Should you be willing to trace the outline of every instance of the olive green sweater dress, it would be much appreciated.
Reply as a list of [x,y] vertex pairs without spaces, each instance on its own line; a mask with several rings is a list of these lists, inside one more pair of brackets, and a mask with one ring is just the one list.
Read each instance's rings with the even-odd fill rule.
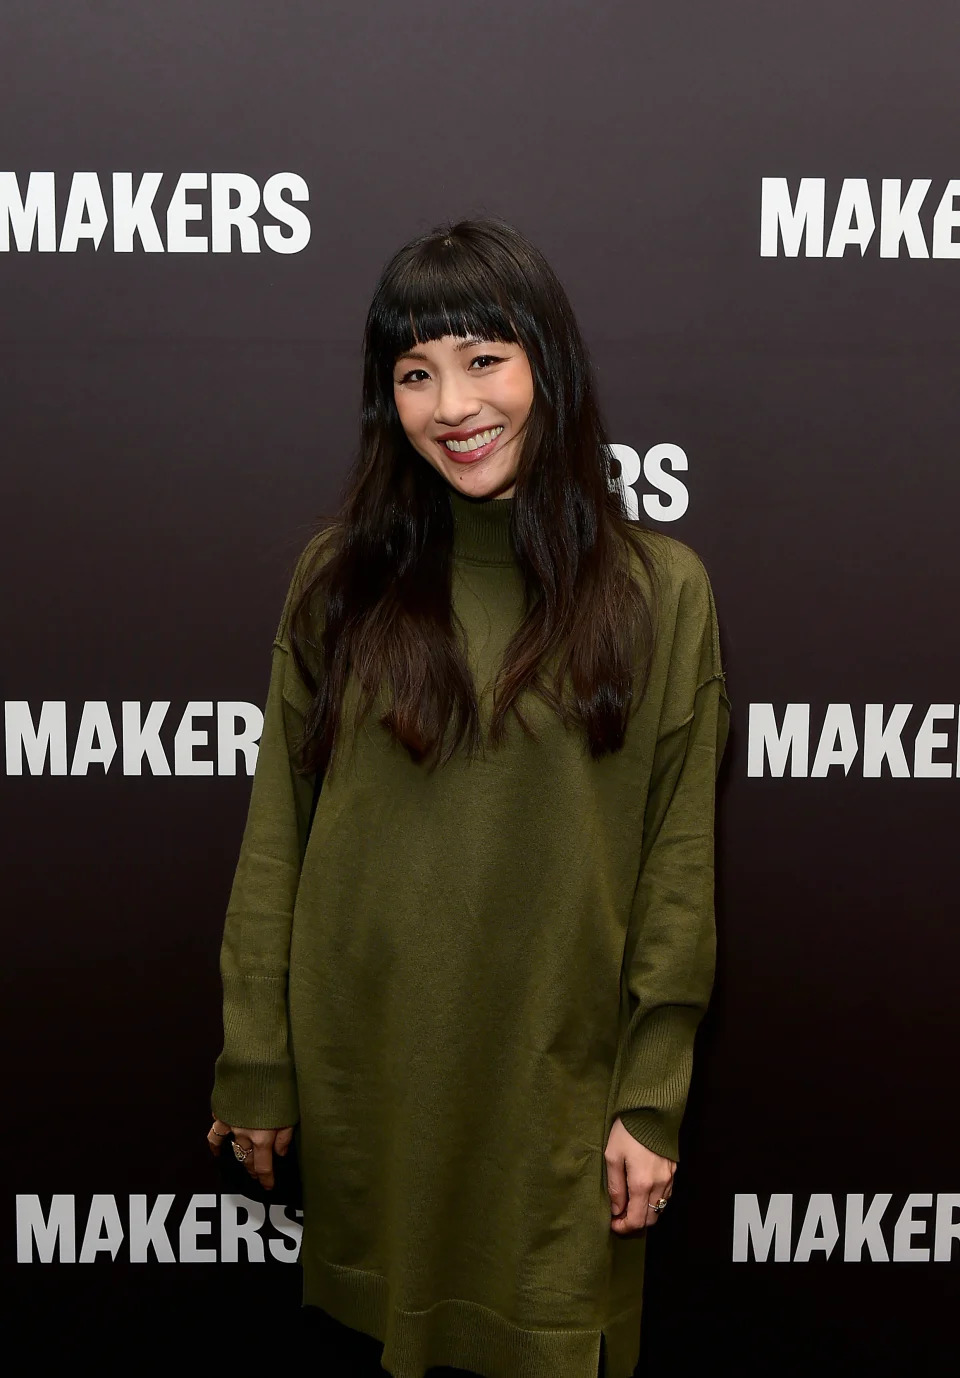
[[[262,740],[223,939],[224,1038],[212,1100],[214,1114],[244,1127],[298,1126],[304,1209],[303,1300],[384,1342],[381,1365],[396,1378],[420,1378],[433,1365],[452,1365],[491,1378],[595,1378],[603,1340],[607,1378],[630,1378],[638,1357],[646,1234],[620,1237],[611,1230],[603,1153],[615,1117],[645,1146],[676,1161],[696,1034],[714,979],[714,781],[730,723],[714,602],[706,571],[691,548],[657,531],[646,537],[663,573],[660,624],[650,680],[619,753],[592,761],[581,732],[567,731],[536,695],[523,695],[523,708],[540,741],[530,739],[511,714],[505,743],[472,760],[460,753],[432,773],[414,764],[372,715],[344,738],[322,783],[311,827],[313,781],[294,772],[290,758],[309,699],[292,658],[287,632],[288,597],[275,640]],[[508,530],[513,499],[470,500],[451,490],[455,524],[453,594],[487,724],[492,680],[522,610],[522,585]],[[355,698],[348,684],[345,721],[351,725]]]

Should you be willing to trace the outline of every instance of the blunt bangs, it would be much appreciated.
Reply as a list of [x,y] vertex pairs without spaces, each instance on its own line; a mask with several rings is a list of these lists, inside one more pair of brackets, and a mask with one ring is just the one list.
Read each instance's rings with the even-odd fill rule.
[[449,335],[463,337],[474,335],[487,340],[523,344],[513,320],[526,315],[521,302],[511,303],[503,283],[498,283],[491,268],[468,246],[448,241],[446,245],[434,243],[398,262],[384,280],[371,309],[368,341],[376,357],[391,369],[399,356],[417,345]]

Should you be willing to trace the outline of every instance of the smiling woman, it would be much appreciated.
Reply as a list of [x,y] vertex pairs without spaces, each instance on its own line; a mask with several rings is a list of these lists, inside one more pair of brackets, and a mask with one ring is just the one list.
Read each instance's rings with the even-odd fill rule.
[[[505,498],[513,496],[521,438],[534,396],[533,376],[522,345],[501,343],[490,353],[493,343],[473,336],[463,339],[448,335],[405,352],[397,361],[393,389],[398,414],[409,443],[450,483],[471,496]],[[420,367],[409,367],[413,361],[420,361]]]
[[223,936],[224,1046],[216,1067],[210,1147],[228,1150],[268,1187],[274,1158],[295,1142],[303,1179],[303,1303],[383,1344],[380,1365],[396,1378],[418,1378],[441,1364],[492,1378],[630,1378],[638,1356],[646,1234],[671,1199],[696,1029],[709,1001],[714,972],[713,835],[715,777],[730,721],[712,592],[704,567],[690,548],[629,519],[595,398],[586,351],[565,292],[541,254],[510,225],[489,219],[446,226],[405,245],[385,266],[366,320],[360,450],[340,512],[308,544],[294,573],[273,644],[272,672],[252,796]]

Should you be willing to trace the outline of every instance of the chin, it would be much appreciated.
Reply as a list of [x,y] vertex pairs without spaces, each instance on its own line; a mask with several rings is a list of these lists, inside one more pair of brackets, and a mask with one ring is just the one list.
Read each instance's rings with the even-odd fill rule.
[[514,487],[515,479],[509,478],[492,481],[479,479],[473,482],[461,480],[457,475],[451,481],[451,486],[457,490],[463,496],[475,498],[479,500],[497,497],[505,497]]

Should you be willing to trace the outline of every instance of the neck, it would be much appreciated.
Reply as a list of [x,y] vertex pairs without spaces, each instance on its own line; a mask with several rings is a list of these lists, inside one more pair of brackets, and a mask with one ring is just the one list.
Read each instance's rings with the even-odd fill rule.
[[450,487],[450,498],[454,524],[454,557],[483,563],[510,564],[515,560],[510,534],[510,524],[513,507],[513,498],[469,498]]

